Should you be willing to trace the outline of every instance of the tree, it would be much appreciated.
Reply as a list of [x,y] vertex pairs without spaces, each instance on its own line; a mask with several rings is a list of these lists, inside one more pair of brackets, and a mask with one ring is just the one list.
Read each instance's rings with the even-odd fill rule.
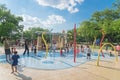
[[[40,32],[45,32],[43,31],[48,32],[48,31],[49,30],[38,27],[32,27],[27,30],[23,32],[24,39],[27,39],[32,40],[37,39],[37,35],[38,36]],[[49,37],[49,35],[44,36],[48,39]]]
[[69,42],[73,42],[73,37],[74,39],[73,34],[74,36],[74,30],[72,29],[73,30],[68,30],[67,33],[67,41]]
[[19,22],[23,21],[22,17],[16,16],[13,14],[11,14],[10,10],[9,10],[4,6],[6,5],[0,5],[0,38],[3,37],[7,36],[5,37],[11,37],[11,36],[13,33],[12,32],[20,33],[23,29],[23,26],[18,24],[20,23]]

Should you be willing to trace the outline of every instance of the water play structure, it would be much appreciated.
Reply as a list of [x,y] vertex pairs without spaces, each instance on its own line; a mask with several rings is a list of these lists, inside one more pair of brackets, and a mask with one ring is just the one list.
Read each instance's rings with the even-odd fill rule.
[[94,36],[94,39],[92,47],[92,52],[94,52],[95,45],[96,41],[96,36]]
[[110,43],[104,43],[102,47],[99,49],[98,53],[97,66],[99,66],[100,57],[100,53],[104,46],[109,45],[114,49],[114,54],[116,57],[116,63],[118,60],[118,53],[117,55],[116,50],[114,46]]
[[76,62],[76,23],[74,26],[74,62]]
[[[57,33],[43,32],[36,32],[38,33],[37,42],[37,50],[39,51],[44,49],[45,50],[46,50],[46,53],[45,58],[47,58],[48,54],[48,52],[50,52],[55,49],[57,50],[61,50],[65,48],[66,48],[67,40],[66,38],[67,36],[64,30],[63,31],[62,33]],[[48,44],[47,40],[48,41],[45,37],[45,35],[49,35],[50,37],[50,41]],[[43,47],[44,44],[44,48]]]
[[100,48],[98,52],[98,53],[97,66],[99,66],[100,57],[100,53],[102,53],[102,56],[105,57],[102,50],[106,45],[108,46],[109,45],[113,48],[115,57],[116,57],[116,63],[118,60],[118,52],[117,54],[115,46],[111,43],[104,43],[103,45],[103,41],[105,37],[105,31],[101,29],[100,31],[102,32],[102,37],[100,43]]
[[42,33],[42,38],[46,48],[46,52],[45,59],[48,55],[48,46],[47,42],[44,37],[45,32]]
[[[113,44],[109,43],[104,43],[100,48],[98,52],[93,51],[93,53],[91,55],[91,59],[89,60],[87,59],[87,55],[85,49],[84,52],[79,51],[79,47],[77,47],[76,38],[76,23],[74,26],[74,30],[73,37],[74,35],[73,46],[71,47],[69,47],[69,52],[68,52],[63,49],[67,47],[65,46],[67,42],[66,37],[67,37],[64,32],[64,31],[61,33],[55,33],[43,32],[39,32],[38,34],[36,46],[37,46],[37,55],[35,55],[31,52],[29,57],[20,55],[19,65],[22,66],[31,68],[40,69],[50,70],[63,69],[69,68],[80,65],[81,64],[83,64],[89,61],[95,61],[96,59],[97,63],[97,66],[99,66],[100,59],[101,60],[110,60],[116,58],[116,63],[118,60],[118,55],[116,51],[116,49]],[[104,46],[105,47],[106,45],[110,45],[114,50],[114,52],[115,56],[111,57],[109,54],[105,54],[104,53],[105,57],[102,57],[101,52]],[[5,55],[0,55],[0,63],[6,63],[5,59]],[[50,42],[49,44],[46,38],[45,35],[50,35]],[[95,39],[93,43],[94,46],[96,39],[96,37],[95,36]],[[55,51],[53,50],[55,46],[56,46]],[[46,45],[44,47],[44,49],[42,45]],[[102,41],[100,42],[103,42],[103,38]],[[117,47],[118,49],[120,48],[118,47]],[[21,51],[20,54],[22,53]]]
[[[114,51],[114,53],[112,54],[114,54],[116,59],[115,60],[117,63],[118,59],[118,54],[120,50],[119,47],[120,49],[119,45],[118,48],[116,45],[116,47],[111,43],[103,43],[105,36],[105,32],[103,29],[99,30],[102,34],[102,37],[100,41],[100,49],[98,51],[97,66],[99,66],[100,56],[100,52],[104,58],[105,56],[102,50],[103,50],[104,47],[110,45]],[[94,39],[92,47],[92,51],[94,54],[94,48],[96,40],[96,36],[94,36]],[[116,51],[117,49],[118,53]]]
[[[100,32],[102,32],[102,37],[100,43],[100,49],[102,47],[103,41],[105,37],[105,31],[101,29]],[[105,57],[102,51],[102,48],[101,50],[102,56]]]

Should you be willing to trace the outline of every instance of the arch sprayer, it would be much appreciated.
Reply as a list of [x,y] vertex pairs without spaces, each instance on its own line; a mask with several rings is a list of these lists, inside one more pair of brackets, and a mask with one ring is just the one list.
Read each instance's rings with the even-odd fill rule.
[[99,66],[100,57],[100,53],[104,46],[109,45],[114,49],[114,52],[116,56],[116,62],[118,62],[118,53],[117,55],[116,50],[114,46],[110,43],[104,43],[102,47],[99,49],[98,53],[97,66]]
[[92,52],[94,52],[95,44],[96,41],[96,37],[94,35],[94,41],[92,47]]

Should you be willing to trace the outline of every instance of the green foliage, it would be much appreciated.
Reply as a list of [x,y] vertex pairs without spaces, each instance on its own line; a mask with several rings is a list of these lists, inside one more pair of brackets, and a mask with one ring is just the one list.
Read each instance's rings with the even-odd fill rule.
[[[42,32],[48,32],[48,30],[38,27],[32,27],[27,30],[23,32],[24,39],[27,39],[32,40],[37,39],[37,37],[39,34],[40,36]],[[46,37],[47,40],[49,37],[49,35],[44,36]]]
[[73,37],[74,33],[73,35],[74,31],[73,30],[69,30],[68,32],[67,30],[67,41],[69,42],[73,42]]
[[14,32],[17,34],[18,34],[23,30],[23,26],[18,24],[20,23],[19,22],[23,21],[22,17],[16,16],[12,14],[11,14],[10,10],[9,10],[4,6],[6,5],[1,5],[0,3],[0,38],[3,37],[10,37],[10,39],[12,35],[14,35],[13,31]]
[[[111,9],[107,9],[100,11],[98,11],[94,12],[89,20],[85,21],[82,22],[77,30],[77,34],[79,34],[79,36],[77,36],[77,40],[86,41],[84,42],[89,42],[93,41],[92,42],[94,41],[94,37],[99,38],[103,37],[102,36],[102,34],[101,30],[103,30],[105,34],[105,40],[103,41],[107,40],[109,42],[120,42],[120,34],[119,36],[120,32],[120,0],[116,0],[113,4],[113,7]],[[72,31],[73,30],[69,31],[68,32],[68,33]],[[82,38],[84,39],[79,39]]]

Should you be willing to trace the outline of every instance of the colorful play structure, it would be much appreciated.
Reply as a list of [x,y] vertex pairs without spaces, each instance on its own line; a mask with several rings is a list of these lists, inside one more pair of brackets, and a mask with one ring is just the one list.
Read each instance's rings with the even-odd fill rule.
[[[67,38],[66,40],[67,36],[65,32],[66,31],[61,32],[63,33],[54,33],[44,32],[40,32],[38,33],[37,42],[37,50],[42,50],[43,48],[42,44],[43,45],[45,45],[45,47],[44,47],[46,51],[46,56],[45,57],[49,56],[48,55],[48,52],[51,51],[52,48],[55,47],[57,48],[55,49],[60,49],[60,50],[65,47],[65,46],[67,42]],[[45,35],[48,35],[51,34],[51,38],[50,43],[47,43],[47,40],[45,39]]]
[[94,39],[92,47],[92,52],[94,52],[95,45],[96,41],[96,36],[94,36]]
[[[37,43],[37,50],[42,50],[43,49],[42,45],[45,45],[46,54],[45,57],[46,59],[50,50],[51,51],[55,45],[57,50],[58,48],[61,54],[62,52],[62,51],[65,47],[66,49],[67,40],[67,36],[64,30],[63,29],[62,33],[56,33],[42,32],[38,32]],[[74,51],[73,49],[74,53],[74,62],[76,62],[76,52],[77,54],[76,49],[76,23],[74,26],[74,39],[73,43]],[[45,35],[51,35],[51,40],[50,41],[52,42],[49,43],[48,44],[46,38],[45,40]]]
[[[38,55],[30,54],[30,57],[25,57],[21,55],[21,65],[33,68],[42,69],[63,69],[68,68],[82,64],[86,62],[91,61],[85,57],[87,56],[85,49],[86,50],[85,48],[83,52],[81,47],[79,51],[79,46],[77,46],[76,37],[77,34],[76,29],[76,24],[74,24],[74,33],[72,34],[74,38],[73,38],[72,42],[72,46],[69,45],[69,51],[67,54],[67,48],[68,48],[66,44],[68,44],[67,39],[67,35],[63,29],[63,32],[61,33],[43,32],[37,32],[37,40],[35,42],[36,47],[38,51],[37,54]],[[103,43],[105,35],[105,34],[104,30],[98,30],[102,33],[102,37],[100,41],[99,39],[100,44],[98,52],[94,52],[94,48],[96,40],[96,36],[94,36],[94,39],[92,47],[93,48],[91,56],[92,59],[97,61],[97,66],[101,65],[100,64],[100,59],[110,60],[115,58],[115,61],[118,62],[118,53],[120,53],[120,45],[117,45],[116,48],[113,44],[109,43]],[[107,45],[111,46],[113,50],[112,52],[112,56],[109,55],[111,54],[103,54],[103,48]],[[5,56],[0,56],[0,62],[4,62],[5,58]],[[46,36],[46,34],[49,38],[46,39]],[[50,39],[50,41],[47,40],[48,39]],[[66,50],[66,51],[64,50],[65,48]],[[53,50],[55,49],[56,51]],[[108,51],[107,53],[109,53]],[[32,65],[31,63],[32,61]],[[51,67],[48,67],[49,66]]]
[[[103,29],[99,30],[102,34],[102,37],[100,41],[100,49],[98,51],[97,66],[99,66],[100,56],[100,52],[104,58],[105,57],[102,50],[103,50],[104,47],[109,45],[113,48],[114,52],[115,57],[116,55],[116,60],[114,61],[118,62],[118,54],[120,54],[120,45],[115,46],[111,43],[103,43],[105,36],[105,32]],[[94,50],[96,41],[96,36],[94,36],[94,39],[92,47],[92,51],[94,54]]]
[[76,62],[76,23],[74,26],[74,43],[73,41],[74,45],[74,62]]
[[[61,32],[63,33],[54,33],[40,32],[37,39],[37,48],[38,50],[42,50],[42,46],[44,43],[46,52],[45,58],[47,58],[49,51],[52,49],[53,45],[56,45],[56,49],[59,49],[61,55],[62,53],[62,49],[66,47],[65,45],[67,44],[67,38],[66,40],[67,36],[65,33],[65,31]],[[110,45],[114,50],[114,53],[116,57],[116,63],[118,60],[118,52],[117,54],[116,49],[114,45],[110,43],[104,43],[103,45],[103,43],[105,36],[105,31],[101,29],[100,32],[102,33],[102,37],[100,41],[100,48],[98,52],[97,66],[99,66],[100,57],[100,53],[102,53],[102,56],[105,57],[102,50],[104,46],[105,47],[106,45]],[[77,52],[76,44],[77,46],[76,39],[76,23],[74,26],[74,32],[73,36],[74,34],[73,46],[73,50],[74,60],[73,60],[75,64],[76,60]],[[45,39],[44,35],[49,35],[47,34],[51,34],[52,38],[51,36],[51,43],[48,44],[46,39]],[[96,40],[96,36],[94,36],[94,40],[93,44],[92,48],[93,46],[93,51],[94,53],[94,48]]]
[[[103,41],[105,36],[105,31],[101,29],[100,31],[102,32],[102,37],[100,43],[100,48],[98,52],[98,53],[97,66],[99,66],[100,57],[100,53],[102,53],[102,56],[105,57],[102,51],[103,47],[107,46],[105,45],[110,45],[114,50],[114,54],[116,57],[116,62],[118,62],[118,53],[116,51],[117,48],[112,44],[110,43],[104,43],[103,45]],[[118,50],[120,50],[119,47]],[[95,39],[96,41],[96,38]],[[94,44],[93,43],[93,45],[94,45]]]
[[[100,32],[102,32],[102,37],[100,43],[100,49],[102,47],[103,41],[105,37],[105,31],[101,29]],[[102,56],[105,57],[102,51],[102,48],[101,50]]]
[[45,59],[48,55],[48,46],[47,42],[44,37],[45,32],[42,32],[42,38],[44,43],[46,47],[46,54]]
[[110,43],[104,43],[102,47],[99,49],[98,53],[97,66],[99,66],[100,57],[100,53],[102,50],[104,46],[109,45],[114,49],[114,53],[116,57],[116,62],[118,62],[118,53],[116,52],[116,48],[114,47],[115,46]]

